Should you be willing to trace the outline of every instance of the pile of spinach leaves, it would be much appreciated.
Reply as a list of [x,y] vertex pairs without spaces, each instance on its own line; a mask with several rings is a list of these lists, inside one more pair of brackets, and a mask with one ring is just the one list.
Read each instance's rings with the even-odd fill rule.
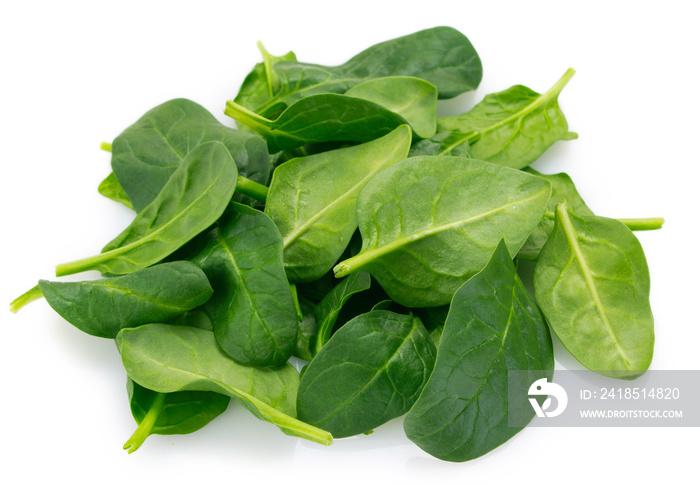
[[[111,152],[112,171],[99,186],[99,193],[134,210],[134,221],[94,256],[56,266],[57,277],[97,269],[104,278],[81,282],[43,281],[10,304],[13,312],[41,296],[67,321],[90,335],[115,340],[126,372],[130,407],[139,427],[124,447],[133,453],[150,434],[184,434],[198,430],[224,411],[232,398],[259,418],[278,426],[284,433],[328,445],[335,439],[366,433],[401,415],[407,437],[433,456],[448,461],[473,460],[505,442],[522,428],[508,427],[509,412],[525,423],[535,415],[530,406],[508,401],[508,371],[526,371],[531,379],[552,378],[554,365],[551,330],[575,358],[592,371],[619,378],[639,377],[650,366],[654,342],[653,319],[649,303],[649,272],[642,247],[632,231],[661,228],[662,219],[615,220],[593,214],[567,174],[541,174],[528,166],[557,141],[576,139],[556,99],[574,73],[570,68],[544,95],[520,85],[489,95],[461,116],[437,117],[436,102],[478,88],[482,75],[481,60],[467,37],[450,27],[436,27],[371,46],[340,66],[325,66],[298,61],[294,52],[275,57],[259,45],[263,56],[224,111],[240,125],[230,129],[193,101],[175,98],[150,110],[103,148]],[[519,276],[514,260],[535,261],[532,296]]]

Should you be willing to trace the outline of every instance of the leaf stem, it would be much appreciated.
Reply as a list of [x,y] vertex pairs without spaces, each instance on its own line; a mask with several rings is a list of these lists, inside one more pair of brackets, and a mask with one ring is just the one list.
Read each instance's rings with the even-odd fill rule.
[[[661,229],[666,219],[659,217],[652,217],[650,218],[629,218],[615,219],[626,225],[631,231],[640,231]],[[554,220],[556,217],[554,212],[548,211],[544,213],[544,218]]]
[[303,319],[303,313],[300,306],[297,289],[296,284],[292,283],[290,283],[290,287],[292,294],[295,308],[297,316],[297,319],[300,323]]
[[265,186],[254,181],[239,175],[237,178],[237,183],[235,191],[248,196],[260,202],[265,203],[268,192],[268,187]]
[[100,145],[100,149],[107,152],[112,152],[112,144],[105,142],[101,142]]
[[226,102],[226,107],[224,111],[225,115],[233,118],[236,122],[240,122],[259,133],[265,134],[270,131],[269,125],[271,121],[230,100]]
[[40,285],[36,285],[18,297],[10,303],[10,312],[16,313],[22,308],[26,305],[30,303],[43,297],[43,294],[39,286]]
[[123,447],[130,454],[139,449],[146,439],[151,433],[156,422],[164,407],[166,398],[166,394],[162,393],[157,393],[156,397],[143,420],[139,424],[136,430],[126,442]]

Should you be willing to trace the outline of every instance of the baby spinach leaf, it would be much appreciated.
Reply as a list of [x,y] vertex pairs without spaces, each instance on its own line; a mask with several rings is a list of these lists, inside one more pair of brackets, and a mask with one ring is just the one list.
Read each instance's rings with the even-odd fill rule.
[[231,101],[226,104],[225,114],[246,125],[265,138],[270,153],[300,147],[308,143],[335,141],[366,142],[382,136],[408,122],[403,117],[374,102],[355,97],[337,94],[320,94],[303,98],[286,109],[274,120],[263,117]]
[[439,99],[453,97],[476,88],[482,77],[481,62],[474,48],[466,37],[457,30],[447,27],[435,27],[377,44],[361,52],[345,63],[334,67],[303,63],[275,58],[272,67],[280,81],[279,88],[271,98],[250,95],[261,91],[262,82],[253,80],[261,78],[263,67],[257,66],[245,81],[235,102],[264,116],[275,117],[286,108],[305,96],[324,93],[342,93],[365,80],[391,76],[411,76],[423,79],[437,87]]
[[285,269],[290,280],[295,282],[316,280],[332,268],[350,241],[357,227],[355,204],[360,189],[378,172],[406,157],[410,145],[411,131],[407,126],[403,125],[383,137],[368,143],[290,160],[276,169],[269,190],[265,212],[275,223],[283,236]]
[[181,261],[161,264],[139,270],[124,276],[103,279],[94,281],[72,282],[53,282],[42,280],[38,283],[42,293],[51,307],[66,320],[80,330],[94,336],[114,339],[120,329],[138,326],[143,324],[168,320],[204,304],[212,296],[212,289],[204,273],[195,265],[189,262]]
[[224,144],[235,161],[239,174],[264,185],[268,180],[269,163],[266,145],[260,137],[224,126],[203,107],[187,99],[174,99],[155,107],[121,133],[112,143],[112,168],[117,180],[138,212],[151,203],[161,191],[170,177],[190,151],[202,144],[213,141],[218,141]]
[[274,56],[268,53],[260,41],[258,47],[263,56],[263,62],[256,64],[254,68],[246,77],[235,98],[235,102],[246,107],[258,106],[268,101],[279,91],[281,83],[280,77],[274,69],[274,65],[282,61],[296,61],[296,55],[291,51],[282,56]]
[[541,219],[550,195],[549,181],[522,172],[482,161],[457,157],[413,157],[402,161],[382,171],[369,181],[359,194],[357,201],[357,215],[364,246],[359,254],[340,263],[334,269],[336,276],[341,277],[361,269],[369,272],[395,302],[408,307],[440,306],[449,303],[455,291],[467,280],[483,268],[501,239],[505,237],[510,252],[515,255],[532,230]]
[[487,266],[463,285],[454,296],[439,344],[434,370],[418,399],[404,419],[404,429],[408,438],[430,454],[442,460],[461,462],[479,457],[504,443],[523,428],[509,425],[509,413],[523,413],[516,422],[528,422],[535,416],[531,406],[517,406],[509,400],[509,371],[517,370],[526,373],[528,384],[542,377],[552,378],[554,366],[552,343],[546,325],[534,302],[519,279],[505,243],[500,242]]
[[419,78],[402,76],[376,78],[360,83],[349,90],[344,94],[374,102],[388,109],[404,118],[416,135],[421,138],[428,138],[434,135],[436,130],[436,116],[437,90],[432,84]]
[[[593,215],[593,213],[587,206],[579,194],[571,178],[566,173],[561,173],[549,175],[543,174],[527,166],[524,171],[540,177],[544,178],[550,182],[552,186],[552,193],[547,207],[547,211],[554,211],[557,205],[565,201],[577,214],[584,215]],[[550,235],[554,226],[554,218],[544,217],[530,235],[516,256],[520,259],[535,261],[538,257],[540,252]]]
[[382,310],[377,310],[358,316],[340,328],[309,364],[301,380],[297,403],[299,418],[329,431],[337,438],[347,437],[367,432],[380,425],[407,412],[414,403],[430,374],[435,360],[435,350],[422,324],[418,318]]
[[534,271],[534,292],[537,302],[553,330],[570,353],[586,367],[604,375],[621,378],[634,378],[644,373],[650,365],[654,344],[653,318],[649,300],[650,283],[648,267],[642,247],[632,232],[622,222],[602,217],[576,214],[570,210],[566,202],[557,206],[555,225],[551,235],[541,252]]
[[530,164],[549,148],[555,141],[575,139],[578,135],[568,131],[568,124],[556,98],[574,73],[574,69],[569,69],[564,75],[549,91],[541,95],[522,85],[517,85],[498,93],[488,95],[469,112],[457,116],[438,119],[438,131],[455,131],[463,133],[473,131],[474,135],[469,140],[471,144],[470,153],[474,158],[514,168],[522,168]]
[[178,434],[187,434],[199,430],[226,410],[231,397],[225,395],[207,391],[186,391],[170,393],[158,393],[145,388],[127,378],[127,387],[132,415],[138,424],[138,428],[126,442],[124,448],[130,454],[137,450],[151,434],[169,435]]
[[370,288],[371,283],[371,279],[368,273],[362,271],[352,274],[342,279],[323,299],[317,306],[315,310],[315,315],[317,327],[317,331],[313,349],[313,355],[317,354],[330,338],[334,325],[336,322],[343,306],[352,295]]
[[214,141],[199,145],[190,151],[152,202],[138,213],[133,222],[116,238],[105,246],[102,253],[96,256],[56,266],[57,277],[94,269],[108,274],[124,274],[157,263],[213,224],[221,215],[231,199],[236,185],[237,168],[227,148],[220,142]]
[[264,368],[248,367],[237,363],[220,349],[212,332],[191,327],[160,324],[149,324],[137,328],[120,330],[116,340],[126,372],[135,382],[156,392],[167,393],[182,391],[212,391],[230,396],[260,419],[273,423],[287,433],[326,445],[331,443],[332,437],[329,433],[296,419],[296,397],[300,375],[290,363],[278,368]]
[[469,140],[473,137],[474,132],[465,133],[448,131],[442,131],[429,138],[424,139],[414,143],[409,152],[409,157],[422,156],[452,156],[472,158],[469,151]]
[[133,205],[126,193],[117,180],[115,175],[112,171],[98,186],[98,192],[105,197],[120,203],[131,209],[134,209]]
[[200,266],[209,279],[214,290],[212,298],[205,304],[204,309],[211,317],[217,342],[224,351],[239,362],[247,365],[268,366],[278,366],[284,364],[291,355],[295,345],[297,329],[296,311],[282,261],[282,239],[273,222],[262,212],[237,203],[232,203],[219,221],[217,234],[192,261]]

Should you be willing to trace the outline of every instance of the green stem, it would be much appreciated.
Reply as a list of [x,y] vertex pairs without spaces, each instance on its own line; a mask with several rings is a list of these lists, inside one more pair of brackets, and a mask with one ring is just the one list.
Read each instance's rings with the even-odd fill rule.
[[269,125],[271,121],[230,100],[226,102],[226,106],[224,113],[236,121],[244,124],[259,133],[266,134],[270,132],[270,128]]
[[112,144],[105,142],[101,142],[100,145],[100,149],[107,152],[112,152]]
[[260,202],[265,203],[268,191],[268,187],[246,178],[239,175],[237,179],[236,192],[246,195]]
[[22,308],[26,305],[30,303],[43,297],[43,294],[38,284],[21,295],[10,303],[10,312],[16,313]]
[[296,284],[292,283],[291,282],[290,287],[292,294],[294,303],[298,321],[301,322],[303,319],[303,313],[300,306]]
[[123,447],[130,454],[139,449],[149,435],[150,435],[157,420],[164,407],[166,399],[166,394],[162,393],[157,393],[156,397],[148,412],[141,422],[136,430],[126,442]]
[[[631,231],[660,230],[665,222],[664,218],[658,217],[654,217],[650,218],[637,218],[615,219],[626,225]],[[555,220],[555,212],[546,211],[543,218]]]

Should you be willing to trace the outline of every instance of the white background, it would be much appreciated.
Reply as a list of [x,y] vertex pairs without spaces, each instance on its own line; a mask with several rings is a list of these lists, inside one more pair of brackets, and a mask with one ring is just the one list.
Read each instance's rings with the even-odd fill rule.
[[[521,83],[543,93],[571,66],[578,71],[559,99],[578,141],[558,142],[534,167],[544,172],[568,171],[591,208],[598,214],[614,217],[665,216],[667,223],[662,231],[639,233],[651,270],[656,339],[653,369],[700,369],[698,299],[698,112],[698,16],[693,2],[452,2],[433,0],[426,2],[252,2],[120,2],[3,2],[0,11],[0,190],[2,218],[0,298],[5,304],[43,278],[53,278],[53,265],[94,254],[130,222],[131,212],[97,194],[96,185],[109,173],[109,155],[97,149],[152,107],[176,96],[198,101],[225,122],[222,109],[259,57],[255,44],[260,39],[271,53],[279,55],[293,49],[301,61],[336,65],[374,43],[437,25],[450,25],[467,34],[482,58],[485,76],[479,90],[442,109],[452,113],[465,111],[486,94]],[[443,463],[422,452],[403,436],[400,419],[381,427],[371,436],[339,440],[328,448],[289,437],[235,405],[203,430],[187,436],[153,436],[131,456],[120,449],[135,427],[128,409],[123,372],[114,343],[84,335],[53,313],[44,301],[35,302],[16,315],[0,312],[0,481],[7,483],[43,482],[65,476],[73,483],[178,483],[235,482],[279,478],[287,483],[354,482],[438,483],[505,482],[508,478],[523,483],[564,480],[570,483],[629,481],[656,483],[697,471],[699,429],[645,428],[530,428],[485,457],[462,464]],[[557,366],[578,367],[560,352]]]

